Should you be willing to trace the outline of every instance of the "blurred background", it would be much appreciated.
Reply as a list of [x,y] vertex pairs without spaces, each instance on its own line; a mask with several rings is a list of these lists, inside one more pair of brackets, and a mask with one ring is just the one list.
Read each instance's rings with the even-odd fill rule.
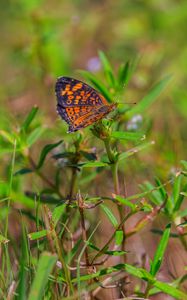
[[172,0],[161,1],[157,0],[144,1],[138,0],[130,1],[87,1],[83,0],[67,1],[34,1],[14,0],[0,1],[1,30],[0,74],[1,120],[1,127],[15,125],[30,109],[36,103],[45,117],[44,122],[49,123],[57,120],[56,109],[56,102],[54,92],[54,85],[57,76],[66,75],[81,78],[76,69],[86,69],[99,74],[101,66],[98,57],[98,50],[103,50],[115,68],[122,62],[135,62],[136,67],[128,88],[123,99],[116,99],[120,101],[139,101],[144,96],[151,86],[164,76],[170,74],[174,75],[166,93],[161,95],[156,103],[143,118],[149,119],[151,127],[155,129],[152,137],[156,142],[156,153],[161,152],[154,158],[155,168],[160,166],[167,169],[178,166],[179,159],[185,158],[185,145],[187,137],[186,127],[187,103],[186,81],[187,69],[187,45],[186,41],[187,27],[187,2],[183,0],[178,1]]
[[[48,128],[44,135],[43,144],[61,139],[69,141],[73,138],[67,134],[67,126],[57,115],[54,88],[57,77],[65,75],[82,79],[77,70],[82,69],[90,71],[103,79],[100,61],[98,57],[98,50],[103,50],[116,71],[121,63],[131,62],[134,66],[134,72],[123,97],[116,99],[121,102],[139,102],[153,85],[165,76],[171,74],[172,78],[164,92],[147,112],[140,117],[146,124],[148,139],[155,141],[155,146],[149,149],[146,153],[138,154],[138,160],[133,160],[128,164],[123,166],[126,173],[127,189],[130,194],[137,192],[137,187],[132,183],[138,184],[157,175],[164,181],[168,179],[171,173],[176,171],[180,166],[180,160],[187,159],[186,151],[187,133],[187,6],[187,0],[120,0],[116,1],[110,0],[76,0],[72,1],[12,0],[0,0],[1,35],[0,60],[0,104],[1,110],[0,129],[12,131],[17,128],[34,105],[39,107],[39,121],[43,126]],[[136,238],[135,243],[130,245],[130,249],[142,249],[139,254],[139,259],[146,249],[150,256],[154,247],[149,249],[149,235]],[[2,149],[0,150],[2,168],[0,172],[2,178],[6,178],[6,172],[7,157]],[[100,179],[96,180],[96,185],[89,189],[89,193],[97,194],[98,190],[105,195],[108,182],[105,187],[99,185]],[[38,157],[41,148],[41,140],[32,150],[33,157]],[[173,267],[173,256],[169,255],[166,263]],[[175,255],[179,254],[178,245],[171,245]],[[179,260],[183,266],[186,255],[182,253]],[[23,191],[32,180],[24,182]],[[32,187],[37,189],[39,182],[32,183]],[[175,275],[179,277],[178,271],[174,270]],[[87,128],[84,135],[89,135]],[[103,232],[104,237],[108,232]],[[0,143],[4,143],[3,138]]]

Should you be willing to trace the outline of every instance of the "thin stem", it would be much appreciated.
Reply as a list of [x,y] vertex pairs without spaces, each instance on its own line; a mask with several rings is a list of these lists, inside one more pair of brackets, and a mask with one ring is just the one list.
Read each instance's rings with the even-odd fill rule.
[[66,263],[64,259],[63,250],[60,244],[60,242],[57,234],[55,230],[55,227],[53,221],[51,217],[51,213],[49,209],[46,205],[44,205],[45,217],[45,224],[47,229],[50,233],[48,235],[48,240],[49,240],[52,252],[54,252],[54,247],[55,247],[60,261],[62,265],[62,267],[64,271],[64,275],[66,279],[67,285],[67,291],[68,297],[70,293],[73,293],[73,286],[71,280],[70,272],[67,267]]
[[119,179],[118,172],[118,162],[116,161],[111,167],[112,172],[113,176],[114,189],[115,193],[115,194],[119,195],[120,193]]
[[148,299],[146,298],[149,296],[149,292],[152,287],[152,283],[151,285],[148,281],[147,286],[144,294],[144,298]]
[[111,162],[109,163],[114,163],[114,155],[112,149],[111,150],[110,139],[108,138],[103,140],[105,141],[104,142],[105,146],[109,161]]
[[100,250],[95,256],[92,260],[91,264],[93,264],[96,259],[97,258],[103,254],[104,251],[105,253],[105,249],[106,251],[108,247],[115,237],[116,231],[118,231],[126,221],[128,218],[132,216],[135,212],[131,212],[129,213],[125,216],[117,227],[112,235],[105,245]]
[[[115,194],[119,195],[120,193],[120,189],[118,171],[118,161],[119,160],[115,159],[114,154],[111,148],[111,146],[110,139],[108,138],[104,140],[105,146],[109,161],[111,162],[111,169],[113,177],[113,181]],[[124,215],[124,213],[123,208],[119,202],[117,202],[117,206],[120,219],[120,222],[122,222]],[[125,225],[123,222],[121,228],[123,232],[122,250],[126,249],[125,248]],[[124,255],[124,263],[126,259]]]
[[72,176],[70,186],[70,190],[69,195],[70,201],[72,199],[75,189],[77,176],[77,172],[76,168],[72,168]]
[[[85,225],[84,212],[84,201],[82,197],[79,192],[78,197],[78,201],[80,216],[81,221],[82,237],[84,242],[86,243],[87,239],[86,229]],[[90,265],[89,262],[88,250],[86,246],[85,251],[85,257],[86,265],[88,266]]]

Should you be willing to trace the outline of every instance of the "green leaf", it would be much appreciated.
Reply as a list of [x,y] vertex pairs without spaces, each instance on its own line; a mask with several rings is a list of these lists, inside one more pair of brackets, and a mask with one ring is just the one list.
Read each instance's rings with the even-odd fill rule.
[[118,250],[114,251],[116,250],[112,251],[109,250],[104,253],[107,254],[111,256],[121,256],[127,253],[127,251],[119,251],[121,250],[116,251]]
[[97,90],[111,103],[113,99],[112,95],[110,93],[106,87],[98,80],[96,78],[94,75],[86,71],[81,70],[78,72],[82,75],[92,83],[96,89]]
[[113,131],[110,136],[113,138],[121,140],[135,141],[139,140],[143,140],[145,139],[145,135],[143,133],[137,132],[131,132],[117,131]]
[[99,51],[99,57],[103,66],[104,70],[107,80],[107,81],[109,85],[110,86],[114,88],[115,88],[116,84],[115,78],[113,72],[112,68],[109,61],[108,60],[105,54],[101,51]]
[[125,264],[125,269],[128,273],[146,281],[147,281],[152,284],[152,285],[165,293],[170,295],[176,298],[177,299],[183,300],[187,300],[187,295],[181,291],[177,289],[170,284],[169,283],[161,282],[157,280],[149,273],[145,270],[141,268],[137,268],[128,264]]
[[147,95],[128,112],[127,113],[129,117],[131,117],[135,114],[140,113],[140,114],[145,112],[146,109],[152,104],[165,88],[168,83],[170,80],[172,76],[170,75],[168,76],[167,76],[155,85]]
[[187,294],[174,287],[170,284],[165,282],[155,281],[154,284],[154,286],[158,288],[160,290],[169,295],[170,295],[176,299],[183,300],[187,300]]
[[124,236],[124,234],[122,230],[117,230],[115,233],[115,244],[119,246],[122,244]]
[[119,272],[120,270],[124,270],[125,268],[125,264],[118,264],[118,265],[103,269],[102,269],[97,272],[91,274],[80,276],[80,278],[77,278],[77,277],[72,280],[72,283],[76,283],[78,280],[83,281],[87,281],[89,280],[98,277],[96,278],[102,277],[108,274],[110,274],[114,272]]
[[35,240],[45,237],[47,234],[47,230],[41,230],[41,231],[30,233],[28,234],[28,238],[31,240]]
[[120,65],[118,73],[118,81],[122,88],[125,85],[127,85],[129,81],[130,76],[129,75],[129,69],[130,65],[129,62],[125,62],[127,63]]
[[165,250],[167,246],[169,240],[170,232],[171,225],[169,224],[168,224],[163,234],[154,256],[154,258],[152,262],[150,271],[151,275],[155,276],[159,270],[164,256]]
[[115,199],[120,202],[120,203],[129,207],[133,210],[131,211],[135,211],[136,209],[136,205],[131,202],[125,198],[122,197],[118,195],[115,195]]
[[107,215],[109,220],[110,220],[114,227],[117,227],[118,226],[118,222],[116,218],[113,214],[111,210],[106,206],[103,204],[100,205],[100,206],[106,214]]
[[32,284],[28,299],[29,300],[39,300],[43,299],[45,288],[48,280],[48,276],[49,276],[57,260],[57,256],[47,252],[43,252],[39,259],[37,268],[35,276],[33,281]]
[[172,196],[174,204],[177,202],[180,192],[180,189],[182,177],[181,175],[177,176],[176,176],[174,181],[173,190]]
[[99,167],[104,167],[108,166],[108,163],[101,162],[99,161],[96,161],[94,162],[81,163],[77,165],[84,168]]
[[15,141],[15,137],[11,134],[6,131],[2,130],[0,130],[0,135],[6,140],[13,145],[14,145]]
[[41,152],[39,161],[37,167],[37,169],[41,168],[43,165],[47,155],[50,151],[58,146],[62,143],[62,140],[56,143],[45,145]]
[[21,131],[25,131],[26,132],[29,127],[31,123],[34,119],[38,111],[38,107],[36,106],[34,106],[29,113],[25,120],[21,126]]
[[154,203],[156,205],[161,205],[163,202],[162,196],[160,192],[158,191],[161,189],[156,189],[155,186],[154,186],[149,182],[148,181],[144,182],[144,183],[140,185],[141,191],[142,189],[145,193],[146,192],[150,191],[149,198],[153,204]]
[[132,275],[134,275],[134,276],[149,282],[154,283],[155,280],[153,276],[148,272],[142,268],[138,268],[134,266],[127,264],[125,264],[125,268],[126,272],[127,272]]
[[52,217],[53,220],[55,227],[62,216],[66,207],[66,204],[61,204],[63,205],[60,205],[54,208],[56,209],[53,210]]
[[70,253],[68,250],[68,254],[65,260],[67,264],[70,264],[73,258],[76,254],[82,241],[81,239],[77,241],[77,242],[71,250]]
[[181,160],[180,162],[185,170],[187,171],[187,161]]
[[41,127],[37,127],[37,128],[33,130],[30,134],[27,139],[27,143],[28,147],[31,147],[38,139],[44,132],[46,129],[47,128]]
[[126,158],[131,156],[142,150],[143,150],[150,146],[154,144],[154,141],[152,141],[150,142],[144,143],[127,151],[122,153],[119,155],[118,160],[121,160],[126,159]]
[[30,173],[34,172],[33,171],[32,169],[27,168],[23,168],[19,170],[14,173],[14,176],[20,175],[24,175]]
[[184,191],[183,192],[180,192],[179,190],[179,195],[174,207],[173,211],[175,212],[179,211],[180,208],[185,196],[187,196],[187,193],[185,192],[186,190],[187,192],[187,183],[183,188]]
[[155,181],[158,188],[159,187],[158,191],[160,192],[162,199],[163,203],[165,201],[167,197],[167,193],[165,188],[161,182],[158,177],[155,177]]

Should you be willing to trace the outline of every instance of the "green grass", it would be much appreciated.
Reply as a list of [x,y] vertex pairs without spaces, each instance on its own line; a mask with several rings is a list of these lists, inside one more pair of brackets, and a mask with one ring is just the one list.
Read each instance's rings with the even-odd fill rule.
[[[168,294],[175,299],[187,299],[185,258],[187,249],[186,227],[187,165],[185,149],[186,133],[186,45],[186,1],[180,1],[180,5],[170,0],[165,4],[142,1],[108,3],[108,10],[100,4],[82,1],[55,4],[33,1],[28,2],[19,0],[6,6],[0,13],[6,38],[0,57],[3,72],[0,89],[2,111],[0,121],[0,156],[1,160],[0,185],[0,299],[46,299],[83,299],[86,292],[91,299],[109,299],[108,290],[122,299],[131,298],[150,299],[155,295],[164,299]],[[67,124],[58,118],[55,111],[56,103],[54,89],[55,79],[60,75],[67,75],[81,79],[95,88],[111,103],[119,103],[116,110],[105,118],[89,127],[72,134],[67,133]],[[89,71],[86,65],[92,55],[100,65],[98,72]],[[94,49],[101,49],[103,44],[106,52],[100,50],[94,53]],[[99,32],[102,41],[95,39]],[[17,35],[8,33],[16,29]],[[77,27],[77,36],[72,34]]]

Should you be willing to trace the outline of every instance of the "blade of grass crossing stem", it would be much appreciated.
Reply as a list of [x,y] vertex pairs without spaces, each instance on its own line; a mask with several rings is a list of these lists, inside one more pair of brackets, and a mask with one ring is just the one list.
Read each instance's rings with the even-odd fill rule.
[[150,272],[152,276],[155,276],[159,270],[162,262],[167,245],[169,240],[171,224],[168,224],[166,227],[166,228],[160,241],[155,254],[153,260],[151,264],[151,267]]
[[31,288],[29,295],[28,300],[39,300],[43,299],[45,288],[47,284],[48,280],[48,276],[49,276],[57,260],[57,256],[47,252],[43,252],[38,262],[38,266],[36,272]]
[[170,80],[172,76],[170,75],[168,76],[167,76],[155,85],[147,95],[136,105],[127,113],[129,117],[132,117],[134,114],[146,112],[144,111],[152,104],[165,88],[168,83]]

